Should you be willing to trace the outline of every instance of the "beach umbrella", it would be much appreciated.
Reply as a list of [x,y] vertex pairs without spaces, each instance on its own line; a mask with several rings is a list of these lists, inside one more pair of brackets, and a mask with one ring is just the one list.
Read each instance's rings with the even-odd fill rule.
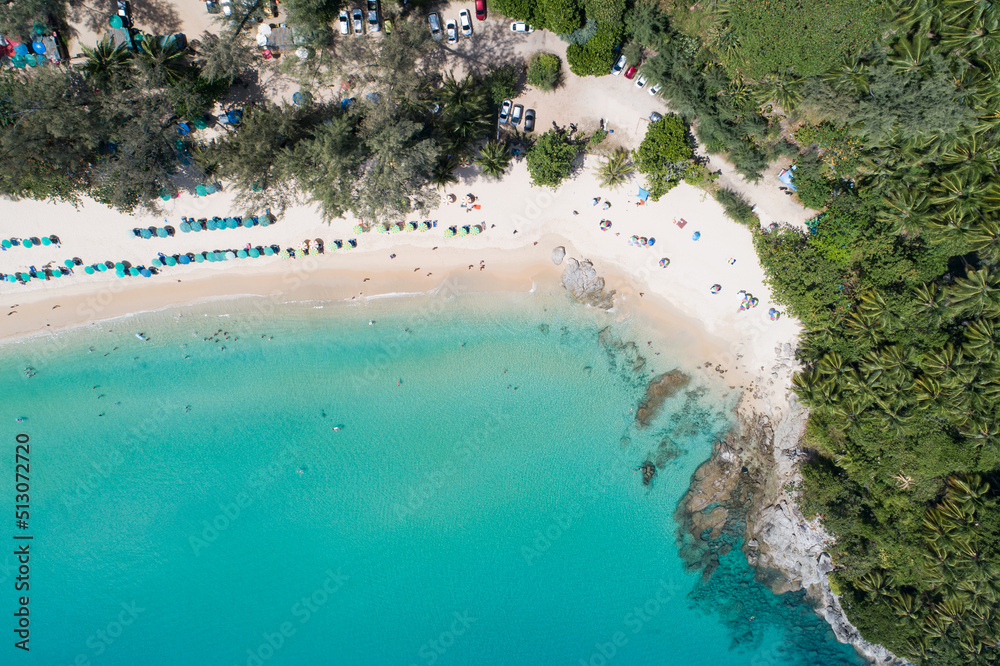
[[185,232],[190,232],[191,228],[189,224],[185,221],[184,221],[179,224],[180,231]]
[[191,259],[185,254],[183,254],[178,257],[178,263],[182,264],[183,265],[187,265],[191,263]]
[[32,48],[35,52],[35,53],[40,55],[45,53],[46,49],[44,43],[36,41],[32,43]]
[[168,256],[167,258],[166,256],[165,262],[166,266],[171,267],[175,266],[177,264],[177,260],[172,256]]
[[204,118],[199,117],[193,120],[193,124],[196,129],[205,129],[208,125]]
[[110,26],[115,29],[121,29],[123,26],[122,18],[116,14],[110,17],[109,22]]
[[662,258],[659,260],[659,264],[661,268],[665,268],[666,267],[670,264],[670,260],[667,258]]
[[0,245],[3,247],[8,249],[12,247],[12,243],[7,239],[2,239],[4,240],[0,241]]
[[250,258],[258,258],[261,254],[259,250],[255,248],[253,248],[247,252]]
[[48,246],[51,245],[51,239],[47,237],[43,237],[41,240],[41,244],[44,246]]
[[152,273],[149,269],[143,268],[140,272],[141,276],[146,278],[151,277]]
[[198,232],[204,229],[202,227],[202,222],[191,219],[189,222],[189,228],[194,232]]
[[139,272],[138,268],[134,267],[131,267],[128,272],[129,275],[133,277],[139,276]]
[[157,228],[156,231],[156,235],[160,238],[165,238],[169,235],[166,229],[164,228]]
[[453,227],[452,227],[445,229],[444,235],[446,238],[450,238],[454,236],[455,235],[455,231]]
[[6,277],[7,281],[12,283],[17,281],[17,277],[14,275],[7,275]]
[[279,253],[279,257],[285,259],[289,258],[289,253],[287,249],[282,249]]
[[418,228],[416,227],[418,226],[416,222],[410,222],[406,224],[406,231],[414,231]]
[[234,218],[228,218],[226,221],[227,225],[229,229],[234,229],[238,227],[239,226],[239,222]]
[[471,235],[477,235],[481,233],[481,227],[477,225],[470,227],[470,231]]
[[205,260],[211,263],[216,261],[215,254],[212,252],[206,252],[205,255]]
[[33,244],[31,240],[32,239],[24,239],[22,243],[23,247],[27,248],[31,248]]
[[95,270],[93,266],[92,266],[87,265],[84,270],[86,274],[90,275],[94,274]]
[[213,252],[214,258],[215,256],[215,261],[224,261],[225,259],[224,253],[220,252]]
[[[354,226],[353,231],[354,233],[359,234],[363,233],[364,229],[363,229],[362,225],[358,224]],[[4,241],[5,244],[8,241]]]
[[149,239],[153,236],[149,229],[140,229],[140,237],[144,239]]
[[246,258],[247,258],[247,254],[246,250],[241,249],[237,251],[236,256],[241,259]]
[[51,275],[51,277],[55,278],[59,278],[63,275],[60,269],[54,269],[50,271]]
[[194,259],[196,263],[203,263],[205,260],[205,256],[201,253],[196,253]]
[[116,276],[120,278],[124,278],[125,276],[125,272],[121,270],[116,270]]
[[218,189],[214,184],[210,184],[206,186],[206,190],[207,194],[214,194]]
[[235,259],[236,255],[231,251],[227,251],[225,254],[225,259],[228,260]]
[[118,271],[123,271],[125,270],[124,263],[122,262],[116,262],[115,265],[115,269]]
[[151,261],[151,265],[155,267],[160,267],[164,264],[163,263],[159,258],[156,258]]
[[75,261],[71,259],[68,259],[64,261],[64,265],[69,268],[71,268],[75,266],[76,265]]
[[720,292],[722,287],[718,284],[714,284],[711,288],[711,290],[710,290],[712,294],[716,294]]
[[250,217],[241,219],[241,223],[244,228],[251,228],[255,225],[255,221]]
[[29,273],[23,272],[20,275],[21,280],[26,281],[26,282],[31,280],[31,277]]
[[649,246],[653,246],[655,243],[655,238],[649,238],[648,243]]
[[206,229],[209,230],[215,230],[216,228],[216,222],[214,218],[212,219],[208,219],[206,223]]
[[100,263],[96,265],[98,272],[106,272],[108,269],[107,265],[103,263]]
[[319,249],[316,247],[312,247],[309,251],[310,255],[314,256],[319,254]]
[[699,240],[700,236],[700,232],[699,231],[695,231],[692,236],[692,240],[696,241]]
[[26,55],[28,51],[26,45],[22,44],[18,44],[15,48],[16,55],[22,56]]
[[460,236],[464,236],[468,235],[469,231],[468,227],[463,226],[458,229],[458,235]]
[[271,256],[275,254],[275,252],[273,248],[269,246],[268,246],[264,248],[264,254],[267,256]]
[[207,194],[207,188],[203,185],[199,185],[195,187],[195,192],[197,196],[206,196]]
[[423,221],[420,226],[420,230],[421,232],[425,232],[431,229],[432,227],[431,223],[427,221]]

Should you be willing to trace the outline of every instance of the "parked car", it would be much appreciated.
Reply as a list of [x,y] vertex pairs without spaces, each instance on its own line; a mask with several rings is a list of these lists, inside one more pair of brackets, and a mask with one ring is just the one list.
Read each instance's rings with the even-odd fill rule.
[[625,78],[632,79],[635,75],[637,71],[637,65],[631,65],[625,73]]
[[526,109],[524,116],[524,132],[533,132],[535,124],[535,109]]
[[476,0],[476,18],[481,21],[485,20],[487,15],[485,3],[485,0]]
[[121,18],[123,27],[127,28],[133,26],[131,6],[127,0],[117,0],[117,15]]
[[352,12],[353,28],[354,34],[364,34],[363,21],[363,15],[361,10],[356,8]]
[[663,87],[663,83],[658,83],[650,87],[649,91],[648,91],[650,95],[656,95],[661,91]]
[[534,28],[531,26],[523,22],[512,22],[510,28],[513,33],[525,33],[525,34],[534,32]]
[[342,10],[339,15],[339,26],[340,34],[345,36],[350,34],[350,22],[349,15],[347,10]]
[[461,34],[466,37],[471,36],[472,34],[472,27],[470,13],[464,9],[460,13],[459,22],[461,30]]
[[635,83],[636,87],[643,89],[648,82],[648,78],[644,75],[640,74]]
[[367,0],[368,17],[369,33],[376,33],[380,31],[380,25],[378,13],[378,0]]
[[442,37],[442,30],[439,15],[436,13],[432,13],[428,15],[428,20],[433,39],[436,41],[440,41]]
[[649,121],[652,122],[656,122],[660,120],[662,120],[663,116],[660,113],[656,112],[652,112],[649,117]]
[[616,76],[621,74],[627,63],[627,58],[623,55],[618,58],[618,59],[613,66],[612,70],[612,74]]
[[457,43],[458,39],[458,32],[457,23],[453,20],[449,20],[446,24],[445,33],[446,31],[447,40],[449,44],[453,44]]
[[392,34],[393,26],[392,21],[386,18],[383,22],[385,34],[388,35]]
[[520,122],[522,118],[524,107],[519,104],[514,105],[510,121],[512,125],[516,127]]
[[504,100],[501,106],[499,114],[499,124],[505,124],[508,122],[512,104],[511,100]]

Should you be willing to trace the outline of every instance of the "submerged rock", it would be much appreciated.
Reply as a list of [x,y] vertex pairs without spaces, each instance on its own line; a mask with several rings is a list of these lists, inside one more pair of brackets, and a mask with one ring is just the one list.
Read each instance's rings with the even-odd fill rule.
[[646,394],[636,412],[635,421],[638,428],[645,428],[653,420],[664,402],[686,386],[690,381],[690,377],[677,368],[653,378],[647,387]]
[[651,461],[646,460],[641,467],[643,475],[643,485],[649,485],[656,474],[656,466]]
[[557,265],[561,264],[566,254],[566,250],[563,246],[559,246],[554,248],[551,256],[553,263]]

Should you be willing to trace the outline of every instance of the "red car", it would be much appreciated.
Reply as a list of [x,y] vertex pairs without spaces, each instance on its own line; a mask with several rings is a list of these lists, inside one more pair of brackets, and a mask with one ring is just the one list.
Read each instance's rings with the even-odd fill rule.
[[628,79],[633,79],[637,71],[637,65],[632,65],[625,73],[625,77]]
[[486,12],[485,0],[476,0],[476,16],[477,20],[485,20],[487,15]]

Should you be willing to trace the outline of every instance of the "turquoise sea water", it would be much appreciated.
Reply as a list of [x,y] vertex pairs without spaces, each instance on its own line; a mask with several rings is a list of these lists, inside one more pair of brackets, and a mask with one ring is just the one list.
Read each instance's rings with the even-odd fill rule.
[[[629,350],[597,339],[608,324],[619,341],[639,337],[636,326],[542,295],[384,301],[367,307],[294,305],[261,310],[253,303],[233,304],[227,317],[218,307],[156,313],[4,348],[0,368],[4,433],[2,513],[14,514],[14,434],[30,435],[31,519],[26,532],[7,524],[0,537],[31,533],[30,654],[3,645],[4,663],[141,665],[492,664],[861,664],[805,605],[759,586],[738,550],[730,553],[707,585],[682,569],[673,514],[694,470],[710,453],[712,441],[727,429],[735,396],[698,379],[670,401],[650,429],[636,430],[631,416],[650,374],[701,362],[658,341],[641,372],[634,371]],[[13,556],[0,557],[0,627],[11,645],[15,606]],[[668,435],[675,456],[646,488],[636,470]]]

